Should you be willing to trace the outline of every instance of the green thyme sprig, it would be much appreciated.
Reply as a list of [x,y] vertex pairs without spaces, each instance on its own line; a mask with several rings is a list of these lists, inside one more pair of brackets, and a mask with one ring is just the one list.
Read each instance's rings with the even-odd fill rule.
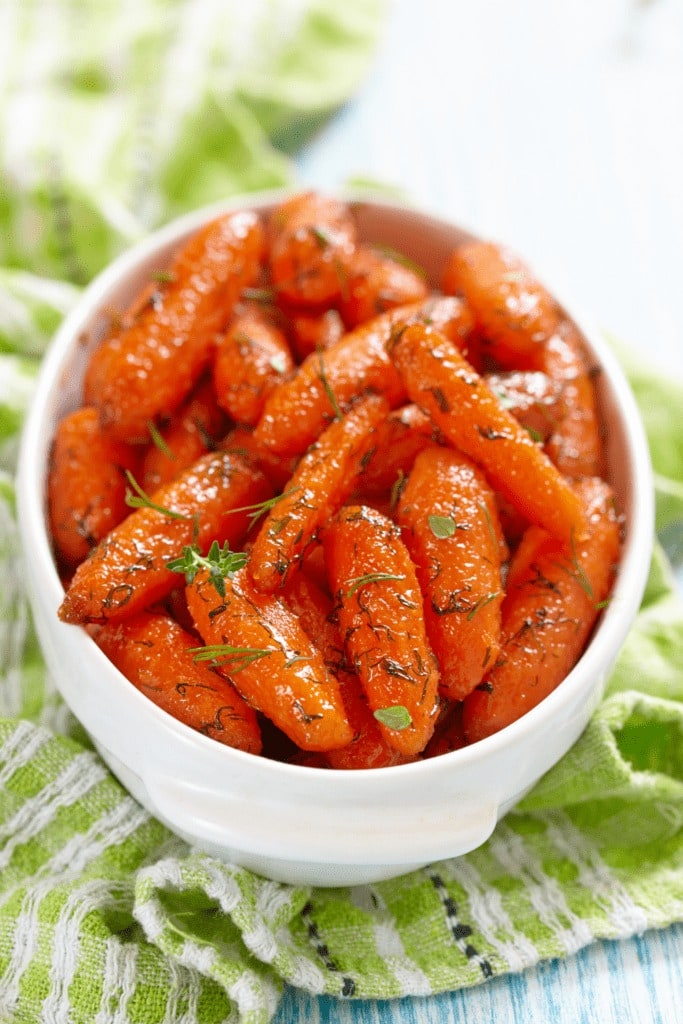
[[181,556],[166,563],[166,568],[184,575],[187,583],[192,584],[198,572],[202,570],[208,570],[209,578],[221,598],[225,596],[225,580],[233,575],[246,564],[248,556],[246,552],[231,551],[227,540],[222,547],[214,540],[206,556],[202,555],[198,546],[193,544],[184,547]]
[[373,713],[374,718],[386,727],[396,731],[402,731],[409,727],[412,723],[412,718],[407,708],[401,705],[394,705],[376,709]]

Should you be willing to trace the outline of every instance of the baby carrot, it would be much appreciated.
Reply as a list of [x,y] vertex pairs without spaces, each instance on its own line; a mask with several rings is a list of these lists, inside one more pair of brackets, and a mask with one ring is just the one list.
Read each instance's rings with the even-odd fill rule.
[[206,454],[175,480],[156,491],[150,498],[141,498],[142,506],[137,508],[105,537],[79,567],[72,580],[59,611],[61,620],[72,623],[99,622],[123,619],[161,599],[171,590],[177,577],[166,565],[180,554],[184,546],[195,544],[204,554],[214,540],[234,546],[242,541],[248,529],[248,512],[229,512],[270,498],[272,489],[261,473],[239,457],[218,451]]
[[539,371],[509,371],[485,374],[484,378],[487,385],[501,403],[530,434],[533,440],[545,443],[565,415],[564,390],[560,382]]
[[212,381],[208,378],[201,383],[177,411],[168,425],[157,427],[150,423],[150,434],[152,442],[147,448],[142,462],[140,484],[148,494],[174,479],[206,452],[215,448],[218,440],[223,434],[227,426],[227,417],[217,403]]
[[403,537],[415,565],[424,600],[425,625],[430,643],[439,663],[441,676],[440,693],[450,701],[463,700],[481,680],[488,668],[495,663],[499,651],[503,592],[501,577],[501,556],[504,547],[496,510],[495,496],[482,473],[465,457],[450,449],[432,445],[420,453],[401,493],[396,512],[396,522],[402,527]]
[[396,492],[412,467],[416,457],[426,446],[443,441],[442,436],[430,417],[413,402],[393,411],[375,427],[372,446],[363,462],[363,470],[358,482],[359,492],[367,496],[389,495],[395,504]]
[[84,407],[65,417],[58,425],[51,454],[48,481],[48,504],[51,534],[59,556],[67,565],[74,566],[83,561],[92,549],[129,511],[125,501],[127,485],[125,470],[135,471],[139,455],[133,447],[117,441],[102,432],[97,411],[92,407]]
[[247,426],[239,425],[233,427],[223,438],[219,445],[221,450],[234,453],[245,459],[261,471],[266,478],[272,483],[274,490],[279,492],[284,489],[296,467],[298,459],[294,457],[286,458],[278,456],[262,444],[255,438],[253,430]]
[[463,726],[468,742],[475,742],[513,722],[539,703],[564,679],[579,657],[610,589],[614,565],[619,555],[620,523],[614,507],[613,493],[608,484],[596,478],[586,478],[577,484],[576,491],[585,509],[589,529],[588,536],[574,544],[562,544],[537,527],[530,528],[528,537],[523,540],[524,552],[521,562],[511,574],[511,584],[503,604],[502,645],[500,657],[486,678],[464,701]]
[[312,353],[329,348],[340,339],[345,332],[344,325],[339,314],[336,309],[329,309],[321,313],[303,313],[299,311],[290,314],[292,344],[298,360],[302,361]]
[[347,263],[355,248],[356,234],[355,223],[348,207],[342,202],[307,191],[291,198],[276,208],[271,215],[268,227],[270,239],[269,264],[272,280],[279,298],[298,305],[315,307],[331,304],[339,298],[346,285]]
[[335,413],[334,402],[343,411],[360,395],[369,390],[382,394],[393,408],[406,399],[404,386],[385,349],[398,325],[421,319],[440,327],[450,336],[465,345],[470,324],[466,308],[458,298],[429,299],[424,302],[396,308],[371,320],[345,335],[324,352],[317,352],[307,357],[290,379],[279,385],[266,400],[263,413],[255,432],[258,440],[281,455],[299,455],[312,444]]
[[129,441],[147,441],[149,423],[173,412],[192,389],[210,360],[216,335],[225,324],[243,288],[255,280],[259,270],[263,244],[262,228],[255,214],[245,211],[225,215],[211,222],[194,235],[177,256],[153,297],[139,312],[133,323],[110,336],[93,354],[84,379],[86,402],[98,407],[102,425],[116,437]]
[[263,314],[252,310],[234,318],[226,332],[217,342],[213,372],[215,389],[219,404],[236,422],[253,426],[260,417],[266,397],[281,380],[285,379],[294,368],[294,363],[288,343],[282,331]]
[[382,397],[369,395],[357,402],[346,415],[332,422],[300,461],[280,499],[271,508],[255,540],[249,565],[252,578],[257,589],[265,593],[273,593],[284,585],[293,566],[300,562],[308,546],[315,540],[317,532],[351,493],[362,470],[362,460],[372,443],[372,429],[388,414],[388,406]]
[[427,411],[446,438],[483,468],[494,488],[501,491],[530,521],[542,526],[555,536],[566,541],[573,535],[582,536],[585,526],[581,503],[569,484],[526,431],[505,408],[451,342],[438,332],[416,323],[406,328],[396,340],[392,350],[393,359],[406,384],[410,398]]
[[359,245],[348,261],[346,284],[339,302],[339,309],[346,328],[353,328],[390,309],[419,301],[427,297],[428,289],[426,274],[395,255],[384,252],[370,245]]
[[461,246],[452,253],[442,274],[442,289],[447,294],[462,294],[473,312],[477,330],[482,335],[482,345],[503,367],[518,368],[536,368],[537,351],[552,337],[561,318],[558,305],[544,286],[537,280],[523,261],[510,249],[491,242],[476,241]]
[[329,767],[340,769],[351,769],[383,767],[403,762],[405,758],[387,744],[378,722],[373,716],[358,678],[347,666],[343,640],[337,625],[331,621],[333,605],[331,600],[305,572],[293,574],[284,592],[284,600],[296,615],[304,630],[320,650],[325,664],[338,681],[343,702],[354,735],[348,745],[327,753],[326,760]]
[[369,704],[389,745],[404,755],[416,755],[422,750],[433,733],[438,706],[438,669],[426,636],[422,598],[413,564],[396,525],[376,511],[365,506],[345,506],[325,530],[324,543],[330,583],[336,602],[336,613],[348,656],[363,685]]
[[207,572],[200,572],[187,587],[188,605],[198,630],[207,646],[204,653],[227,675],[250,705],[264,714],[304,751],[324,751],[348,745],[353,735],[344,710],[337,681],[325,665],[321,653],[309,638],[293,613],[282,600],[256,591],[244,567],[225,579],[221,594]]
[[186,631],[166,614],[140,612],[125,621],[105,625],[93,633],[95,641],[109,659],[136,687],[156,704],[181,722],[224,744],[256,754],[261,752],[260,732],[255,712],[243,699],[229,682],[205,664],[195,660],[193,651],[199,646],[196,637]]

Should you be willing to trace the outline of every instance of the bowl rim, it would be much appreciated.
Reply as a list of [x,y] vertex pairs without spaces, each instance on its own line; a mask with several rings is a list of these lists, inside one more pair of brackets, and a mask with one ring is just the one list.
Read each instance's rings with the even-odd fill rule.
[[[620,416],[637,484],[632,487],[632,503],[627,542],[623,550],[609,605],[604,609],[581,657],[555,690],[516,721],[482,740],[433,758],[388,767],[334,771],[335,787],[350,779],[378,786],[386,776],[427,776],[442,769],[470,765],[511,746],[522,745],[528,735],[551,727],[554,720],[604,671],[604,649],[619,652],[640,605],[648,574],[654,536],[654,494],[652,470],[644,427],[634,397],[621,366],[606,340],[573,300],[544,280],[545,284],[578,327],[603,370]],[[302,189],[285,188],[249,193],[214,202],[174,218],[120,254],[91,281],[54,335],[43,359],[22,434],[17,475],[17,496],[19,528],[25,557],[38,565],[50,604],[59,607],[64,592],[53,557],[44,512],[44,461],[38,466],[35,453],[46,449],[39,438],[51,394],[87,322],[103,308],[103,297],[123,278],[130,275],[157,251],[173,244],[211,218],[227,211],[243,209],[261,210]],[[55,615],[56,626],[80,632],[79,640],[129,689],[131,698],[172,732],[212,750],[215,757],[246,759],[245,763],[258,764],[262,772],[330,780],[330,769],[286,763],[261,757],[220,744],[173,718],[137,690],[109,661],[83,629],[58,622]],[[387,213],[409,213],[429,223],[482,238],[475,227],[446,220],[435,213],[370,192],[325,190],[325,194],[353,203],[368,204]],[[505,241],[512,248],[515,241]]]

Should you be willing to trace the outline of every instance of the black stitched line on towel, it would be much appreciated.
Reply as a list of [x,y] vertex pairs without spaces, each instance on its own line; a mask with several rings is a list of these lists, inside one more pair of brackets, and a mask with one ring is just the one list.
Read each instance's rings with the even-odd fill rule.
[[[300,912],[306,926],[309,938],[319,956],[329,971],[338,973],[339,967],[331,956],[327,945],[321,937],[316,923],[311,916],[312,904],[308,901]],[[352,978],[342,975],[341,997],[349,997],[355,995],[356,985]]]
[[468,941],[472,933],[472,928],[458,919],[457,906],[449,894],[442,878],[436,874],[430,874],[430,879],[438,894],[445,913],[447,925],[456,944],[467,959],[477,962],[484,977],[488,978],[492,977],[494,972],[490,961],[479,953],[473,945]]

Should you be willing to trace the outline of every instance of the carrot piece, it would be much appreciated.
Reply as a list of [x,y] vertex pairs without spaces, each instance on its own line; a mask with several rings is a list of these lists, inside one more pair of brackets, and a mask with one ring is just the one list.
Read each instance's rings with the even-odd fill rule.
[[339,309],[346,328],[353,328],[390,309],[422,300],[428,295],[427,277],[425,273],[401,260],[400,254],[392,255],[369,245],[359,245],[348,262],[346,284],[339,302]]
[[568,321],[564,321],[540,354],[540,366],[550,378],[562,386],[562,414],[555,417],[553,431],[544,449],[563,474],[573,478],[600,475],[603,467],[603,447],[592,372],[587,363],[586,355],[577,329]]
[[232,428],[225,436],[219,444],[220,449],[227,452],[232,452],[244,458],[263,473],[272,484],[276,492],[284,489],[296,467],[299,458],[282,458],[258,442],[254,435],[253,430],[247,426],[239,425]]
[[365,496],[375,497],[389,493],[395,504],[396,495],[390,493],[393,488],[400,489],[401,482],[410,471],[417,455],[429,445],[442,442],[443,438],[431,418],[415,404],[411,403],[394,410],[375,428],[372,447],[363,461],[363,471],[358,483],[359,492]]
[[475,241],[459,247],[449,257],[442,275],[442,290],[447,294],[462,294],[473,312],[477,330],[482,335],[482,347],[505,368],[537,368],[538,350],[547,343],[556,330],[561,317],[557,303],[547,290],[534,276],[526,264],[510,249],[491,242]]
[[343,641],[337,625],[331,621],[333,606],[331,599],[304,572],[293,575],[284,592],[284,600],[295,614],[306,633],[321,651],[325,665],[338,681],[343,702],[353,734],[350,744],[326,754],[328,766],[338,769],[354,769],[384,767],[404,762],[405,758],[387,744],[377,721],[372,714],[358,677],[347,667]]
[[255,431],[257,440],[281,455],[300,455],[313,443],[335,412],[330,396],[333,395],[338,407],[344,410],[360,395],[369,390],[382,394],[393,408],[405,400],[404,386],[387,353],[386,347],[398,325],[422,318],[440,327],[453,338],[465,344],[469,329],[467,310],[459,299],[441,298],[394,309],[377,317],[344,336],[323,353],[317,352],[307,357],[291,378],[278,386],[266,400],[263,413]]
[[149,422],[172,413],[189,393],[210,361],[216,334],[225,324],[243,288],[254,281],[259,271],[263,245],[262,228],[255,214],[245,211],[225,215],[209,223],[191,238],[172,263],[167,280],[155,293],[157,297],[142,308],[132,324],[111,335],[93,354],[84,379],[86,402],[98,407],[103,427],[122,440],[147,441]]
[[362,399],[343,417],[332,422],[300,461],[279,501],[271,508],[254,543],[249,566],[255,586],[264,593],[271,593],[283,586],[294,564],[300,563],[306,549],[315,539],[318,531],[351,493],[362,469],[362,459],[372,444],[372,430],[388,413],[388,406],[382,397],[369,395]]
[[426,409],[446,438],[483,468],[493,486],[504,494],[530,521],[542,526],[558,538],[568,541],[572,535],[580,536],[586,527],[580,501],[566,480],[532,439],[528,433],[503,406],[453,344],[438,332],[417,323],[406,328],[397,339],[392,350],[393,358],[405,381],[410,398]]
[[524,541],[524,556],[511,575],[512,582],[503,606],[503,643],[499,659],[485,680],[464,702],[463,725],[468,742],[474,742],[495,732],[519,718],[546,697],[566,676],[580,656],[611,586],[614,565],[619,557],[620,521],[615,511],[613,493],[608,484],[596,478],[586,478],[577,484],[576,491],[586,511],[590,534],[574,546],[561,544],[538,527],[531,527]]
[[270,242],[269,262],[271,277],[279,298],[296,304],[315,307],[332,303],[339,298],[345,285],[347,263],[355,248],[356,234],[355,223],[348,207],[338,200],[320,196],[313,192],[306,192],[291,198],[276,208],[271,215],[268,227]]
[[260,417],[266,397],[280,381],[287,377],[294,368],[294,361],[286,338],[280,329],[264,315],[253,310],[235,317],[225,334],[218,340],[213,369],[215,389],[219,403],[232,419],[242,424],[254,425]]
[[212,452],[205,455],[175,480],[156,491],[150,499],[155,507],[146,506],[138,508],[105,537],[75,573],[59,611],[59,618],[70,623],[101,622],[123,619],[163,598],[172,588],[178,577],[167,566],[167,562],[181,555],[183,547],[195,543],[204,554],[214,540],[234,546],[242,541],[248,529],[248,513],[229,511],[265,500],[272,495],[272,489],[262,474],[240,458],[223,452]]
[[452,752],[467,745],[462,724],[462,702],[444,703],[440,712],[434,734],[427,745],[423,753],[423,757],[429,758]]
[[293,347],[299,361],[303,361],[307,356],[320,350],[326,350],[339,340],[345,332],[344,325],[339,314],[336,309],[329,309],[321,313],[307,313],[295,312],[290,315]]
[[562,383],[539,371],[508,371],[506,372],[485,374],[484,378],[489,388],[504,406],[531,435],[533,440],[545,443],[566,413]]
[[129,680],[132,684],[166,712],[192,728],[224,744],[256,754],[261,752],[260,731],[255,713],[229,682],[205,664],[195,661],[193,652],[198,646],[198,640],[165,614],[141,612],[124,621],[103,626],[93,633],[95,641],[109,659]]
[[421,594],[413,564],[396,525],[376,511],[365,506],[345,506],[325,530],[324,545],[330,583],[336,602],[336,613],[348,656],[361,681],[371,708],[389,745],[405,755],[416,755],[423,749],[433,732],[438,708],[438,668],[426,636]]
[[224,594],[220,593],[206,572],[200,572],[187,587],[187,600],[197,628],[207,646],[207,655],[213,655],[220,671],[227,675],[248,703],[264,714],[304,751],[324,751],[348,745],[353,734],[345,713],[336,679],[324,664],[323,657],[282,599],[256,592],[245,567],[224,581]]
[[142,463],[140,481],[144,490],[149,493],[174,479],[208,451],[213,450],[227,426],[227,417],[217,403],[212,381],[208,379],[201,383],[178,410],[167,426],[151,429],[152,442],[147,449]]
[[402,527],[403,537],[415,565],[424,600],[424,612],[427,635],[440,667],[440,694],[452,701],[463,700],[481,680],[487,670],[496,660],[499,651],[503,590],[500,567],[504,544],[497,518],[495,496],[482,473],[465,457],[450,449],[432,446],[419,454],[403,489],[396,511],[396,522]]
[[135,471],[140,454],[134,448],[111,438],[102,432],[97,411],[92,407],[84,407],[65,417],[58,425],[52,448],[48,479],[48,503],[51,534],[59,556],[68,566],[75,566],[85,558],[91,550],[129,511],[125,501],[127,484],[124,470]]

